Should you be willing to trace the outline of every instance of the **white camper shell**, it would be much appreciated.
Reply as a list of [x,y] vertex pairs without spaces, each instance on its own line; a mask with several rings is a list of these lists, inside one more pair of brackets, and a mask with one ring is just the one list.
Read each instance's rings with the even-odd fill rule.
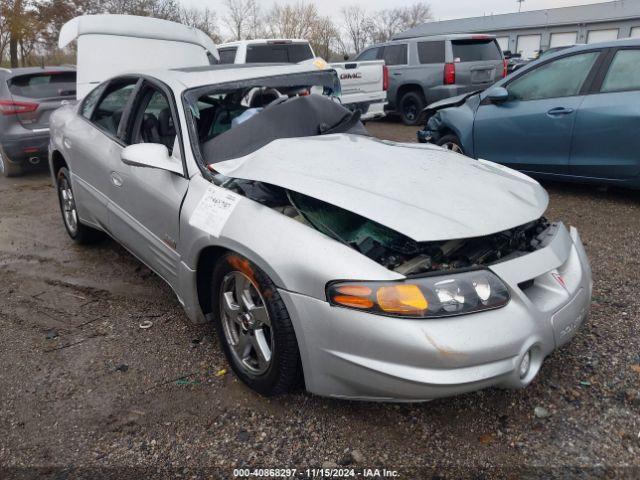
[[170,21],[141,16],[101,14],[76,17],[68,22],[62,27],[59,38],[59,47],[64,48],[77,38],[77,98],[81,99],[98,84],[111,77],[134,70],[161,68],[177,68],[209,65],[217,62],[219,58],[216,46],[212,39],[200,30]]

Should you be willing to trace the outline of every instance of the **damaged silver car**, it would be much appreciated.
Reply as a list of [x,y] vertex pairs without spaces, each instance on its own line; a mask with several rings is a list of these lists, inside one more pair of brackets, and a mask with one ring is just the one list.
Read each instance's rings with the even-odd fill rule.
[[577,230],[544,218],[549,196],[534,179],[491,162],[473,160],[431,145],[403,144],[373,139],[355,114],[331,99],[340,92],[335,70],[311,65],[234,67],[216,65],[122,75],[100,84],[77,105],[64,107],[52,115],[50,161],[64,223],[71,238],[80,243],[91,242],[107,232],[171,285],[191,321],[214,323],[230,366],[240,379],[262,395],[280,394],[304,385],[309,392],[333,397],[389,401],[419,401],[491,387],[521,388],[533,381],[547,355],[574,336],[587,316],[592,288],[589,264]]

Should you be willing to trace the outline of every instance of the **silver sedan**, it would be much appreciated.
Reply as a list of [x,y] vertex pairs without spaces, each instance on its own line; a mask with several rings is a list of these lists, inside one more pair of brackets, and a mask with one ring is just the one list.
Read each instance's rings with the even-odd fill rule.
[[435,146],[386,142],[370,137],[356,114],[330,98],[340,92],[335,70],[308,65],[235,68],[216,66],[122,75],[101,84],[76,105],[56,110],[51,121],[50,165],[68,235],[78,243],[93,242],[108,233],[169,283],[192,321],[214,323],[229,364],[240,379],[263,395],[275,395],[303,386],[310,392],[334,397],[388,401],[419,401],[495,386],[520,389],[533,381],[548,354],[573,337],[587,316],[592,289],[590,266],[577,231],[543,217],[549,200],[543,188],[529,177],[491,162],[473,160]]

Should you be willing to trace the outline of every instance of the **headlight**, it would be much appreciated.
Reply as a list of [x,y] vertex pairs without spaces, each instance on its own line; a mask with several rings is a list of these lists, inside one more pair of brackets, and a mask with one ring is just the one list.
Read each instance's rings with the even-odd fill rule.
[[505,306],[510,298],[508,290],[502,281],[491,271],[482,269],[441,275],[412,278],[396,282],[383,282],[367,281],[359,282],[339,281],[330,283],[327,287],[327,296],[330,304],[381,315],[414,318],[434,318],[460,315],[494,309]]

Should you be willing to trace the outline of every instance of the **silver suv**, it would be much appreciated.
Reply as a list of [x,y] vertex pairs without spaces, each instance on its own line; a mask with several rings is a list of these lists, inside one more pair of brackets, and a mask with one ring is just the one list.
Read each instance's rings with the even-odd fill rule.
[[15,176],[23,173],[26,169],[41,166],[46,167],[49,138],[49,117],[52,112],[66,102],[76,100],[76,72],[74,67],[34,67],[32,68],[0,69],[0,174],[6,176]]
[[388,109],[400,114],[403,122],[408,125],[415,125],[419,122],[420,112],[427,105],[436,101],[476,90],[484,89],[506,76],[506,64],[501,50],[494,36],[486,35],[456,34],[412,38],[393,41],[373,46],[363,51],[356,59],[358,61],[384,59],[389,70]]

